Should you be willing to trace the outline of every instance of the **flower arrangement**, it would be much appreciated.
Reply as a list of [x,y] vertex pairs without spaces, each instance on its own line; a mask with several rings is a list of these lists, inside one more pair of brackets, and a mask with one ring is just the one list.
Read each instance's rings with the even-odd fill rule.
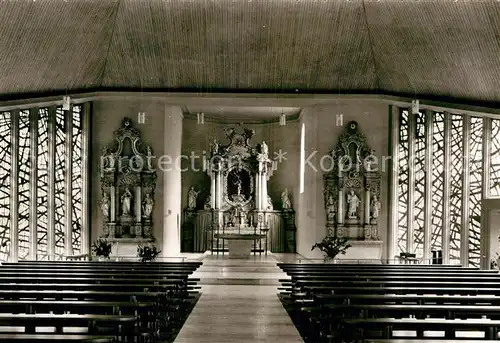
[[154,261],[156,258],[161,252],[156,246],[151,244],[152,245],[139,245],[137,249],[138,256],[141,260],[143,262],[147,262]]
[[111,250],[112,244],[105,239],[100,239],[96,240],[92,245],[92,252],[98,257],[109,259],[111,252]]
[[338,237],[330,233],[322,240],[322,241],[313,245],[311,251],[317,248],[321,250],[324,254],[324,259],[325,261],[333,259],[340,254],[345,254],[348,248],[352,247],[348,242],[347,238]]

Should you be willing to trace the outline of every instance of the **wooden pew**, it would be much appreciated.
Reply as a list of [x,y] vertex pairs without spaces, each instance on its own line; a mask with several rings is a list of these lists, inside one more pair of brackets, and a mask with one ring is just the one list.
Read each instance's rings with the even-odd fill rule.
[[[74,265],[63,263],[47,263],[41,264],[28,262],[0,266],[0,299],[0,317],[6,316],[22,324],[27,316],[32,316],[36,326],[48,326],[50,320],[60,330],[71,322],[73,327],[82,317],[93,318],[92,323],[108,318],[134,318],[135,324],[125,326],[139,329],[127,336],[129,341],[145,342],[154,338],[159,329],[174,322],[164,316],[174,317],[182,314],[184,303],[192,301],[192,289],[200,288],[194,286],[199,279],[188,279],[189,275],[202,263],[169,265],[150,267],[153,263],[134,263],[125,265],[120,262],[112,262],[105,269],[100,261],[86,264],[78,262]],[[32,337],[43,341],[44,335],[31,332]],[[67,322],[58,322],[63,312]],[[71,334],[58,334],[63,342],[65,337]],[[144,314],[148,321],[140,320]],[[118,333],[115,328],[110,333]],[[28,331],[33,331],[29,325]],[[88,337],[81,336],[82,340]],[[106,336],[102,339],[110,339]]]
[[383,338],[393,338],[393,331],[417,331],[417,338],[424,338],[425,331],[445,331],[445,338],[450,339],[456,339],[456,333],[460,331],[483,331],[487,340],[498,340],[498,329],[500,326],[500,320],[494,320],[475,319],[463,320],[429,319],[412,319],[405,318],[401,319],[389,318],[377,318],[361,319],[357,318],[355,319],[345,319],[342,324],[344,332],[349,338],[357,339],[378,338],[373,336],[373,331],[381,331]]
[[5,343],[112,343],[117,342],[115,336],[99,336],[83,334],[69,334],[65,335],[51,334],[29,334],[15,333],[11,334],[5,333],[0,333],[0,342]]

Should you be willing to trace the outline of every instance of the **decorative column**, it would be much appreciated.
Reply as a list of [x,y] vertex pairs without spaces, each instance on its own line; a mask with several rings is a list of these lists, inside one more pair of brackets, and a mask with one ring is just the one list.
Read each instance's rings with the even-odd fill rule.
[[113,185],[111,186],[110,187],[110,201],[111,205],[110,210],[110,221],[112,222],[116,222],[116,212],[117,204],[116,200],[117,198],[116,193],[116,189],[114,185]]
[[48,161],[47,172],[48,178],[47,205],[47,256],[48,260],[55,260],[55,177],[56,145],[56,107],[49,107],[48,128],[48,135],[49,139],[48,150]]
[[267,175],[265,170],[264,170],[261,177],[262,186],[261,193],[261,209],[266,210],[267,208]]
[[344,196],[342,186],[339,185],[338,200],[338,216],[337,214],[338,219],[337,221],[339,225],[344,223],[345,212],[344,214]]
[[161,166],[164,179],[163,189],[164,201],[163,241],[162,251],[164,257],[178,256],[180,253],[180,223],[181,207],[182,191],[181,187],[182,183],[181,174],[181,157],[183,114],[181,108],[177,106],[170,106],[165,104],[164,136],[165,137],[163,154],[169,157],[168,161],[175,161],[173,165]]
[[256,179],[255,186],[256,184],[255,190],[256,194],[255,205],[257,210],[262,210],[261,195],[261,186],[262,188],[261,179],[261,162],[259,162],[258,172],[256,174]]
[[365,224],[368,225],[370,224],[370,199],[371,193],[369,187],[366,187],[365,196],[365,210],[364,208],[365,214]]
[[211,194],[210,201],[210,208],[212,209],[216,208],[216,199],[215,195],[216,187],[216,173],[212,171],[211,170],[210,176],[211,174],[211,185],[210,196]]
[[217,166],[217,170],[215,173],[215,209],[217,209],[221,208],[221,188],[222,190],[221,183],[222,179],[221,176],[221,172],[219,166]]
[[141,186],[136,186],[135,197],[135,207],[136,221],[138,224],[135,231],[136,236],[142,236],[142,228],[140,224],[141,222],[141,203],[142,197],[141,190]]

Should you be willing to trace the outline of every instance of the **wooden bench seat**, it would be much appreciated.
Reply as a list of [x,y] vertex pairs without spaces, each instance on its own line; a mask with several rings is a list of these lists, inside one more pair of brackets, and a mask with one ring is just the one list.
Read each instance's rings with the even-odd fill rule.
[[400,294],[315,294],[313,296],[315,303],[319,306],[333,303],[358,304],[385,304],[389,303],[396,304],[413,304],[417,305],[432,304],[448,304],[471,305],[485,305],[500,306],[500,296],[477,295],[475,296],[451,295],[422,295]]
[[417,337],[424,337],[424,332],[429,331],[445,331],[445,338],[454,339],[457,331],[484,331],[486,339],[493,340],[498,340],[498,329],[500,326],[500,321],[496,320],[480,319],[457,320],[435,319],[409,319],[405,318],[401,319],[387,318],[371,318],[369,319],[346,319],[343,321],[344,329],[348,333],[360,334],[364,339],[373,337],[366,337],[370,332],[377,330],[383,332],[383,338],[393,338],[393,331],[417,331]]
[[495,320],[500,320],[500,306],[482,305],[411,305],[407,304],[403,305],[395,304],[331,304],[324,306],[338,317],[350,317],[379,318],[383,317],[398,318],[412,317],[423,319],[427,317],[434,318],[457,319],[467,319],[476,318],[480,319],[484,317]]
[[436,341],[440,343],[498,343],[498,340],[474,339],[454,339],[456,340],[450,339],[442,339],[436,340],[436,338],[420,339],[400,339],[397,338],[393,339],[368,339],[364,340],[364,343],[436,343]]
[[445,294],[468,295],[495,295],[500,296],[500,287],[494,288],[475,288],[473,284],[468,287],[417,287],[419,286],[411,287],[383,287],[379,286],[357,287],[341,287],[335,288],[328,286],[308,286],[303,288],[312,294],[328,293],[343,294],[421,294],[439,294],[443,295]]
[[82,334],[69,334],[65,335],[53,334],[30,334],[16,333],[12,334],[4,333],[0,333],[0,342],[5,343],[72,343],[76,342],[83,343],[112,343],[117,342],[116,337],[112,336],[98,336]]

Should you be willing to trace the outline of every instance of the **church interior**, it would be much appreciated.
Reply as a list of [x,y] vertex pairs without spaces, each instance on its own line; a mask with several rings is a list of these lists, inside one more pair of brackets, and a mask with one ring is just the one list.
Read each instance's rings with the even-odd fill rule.
[[0,342],[268,343],[452,343],[500,341],[500,1],[292,0],[0,0]]

